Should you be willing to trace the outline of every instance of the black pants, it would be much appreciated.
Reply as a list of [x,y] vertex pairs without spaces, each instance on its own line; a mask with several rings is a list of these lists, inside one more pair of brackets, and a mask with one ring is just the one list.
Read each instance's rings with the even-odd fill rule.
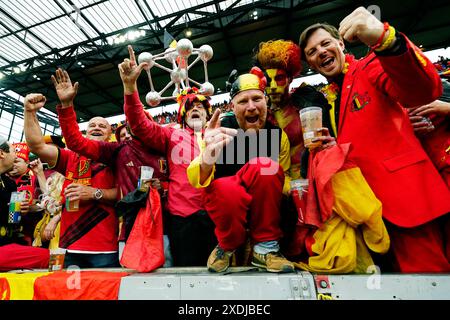
[[118,252],[113,253],[97,254],[91,254],[73,253],[67,252],[64,260],[64,264],[65,268],[66,268],[72,265],[78,266],[80,268],[121,268],[118,257]]
[[169,222],[169,234],[170,246],[173,259],[173,263],[175,267],[182,266],[206,266],[207,260],[211,252],[217,244],[217,240],[214,234],[214,224],[205,210],[201,210],[187,217],[183,217],[174,215],[170,215]]

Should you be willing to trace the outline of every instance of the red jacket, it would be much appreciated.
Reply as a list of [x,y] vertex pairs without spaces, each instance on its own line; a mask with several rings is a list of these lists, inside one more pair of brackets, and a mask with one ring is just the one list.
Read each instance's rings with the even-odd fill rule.
[[449,188],[450,188],[450,118],[448,117],[437,116],[432,119],[435,129],[427,134],[418,136],[418,137],[421,142],[424,149],[437,169]]
[[145,116],[143,106],[139,98],[139,94],[136,92],[131,95],[125,95],[124,100],[124,110],[132,131],[149,148],[166,156],[168,162],[169,172],[169,185],[167,209],[172,214],[184,217],[188,216],[200,210],[204,210],[202,195],[202,190],[194,188],[189,182],[186,172],[187,168],[192,160],[200,154],[200,148],[194,131],[190,128],[180,129],[168,126],[164,127],[154,122],[148,120]]
[[62,108],[58,106],[57,110],[62,131],[69,149],[88,158],[108,165],[114,170],[115,178],[120,191],[118,197],[124,196],[137,188],[140,171],[140,166],[150,166],[154,168],[154,172],[153,177],[165,181],[167,180],[165,172],[160,163],[165,160],[161,155],[150,151],[137,138],[122,142],[106,142],[90,140],[81,135],[76,119],[76,115],[73,108]]
[[342,83],[337,141],[341,143],[352,142],[353,148],[349,156],[361,169],[366,179],[383,206],[383,216],[393,224],[403,227],[415,227],[450,212],[450,191],[415,136],[406,111],[402,106],[407,108],[426,104],[437,99],[442,93],[442,83],[433,65],[412,42],[407,39],[407,53],[395,56],[377,56],[373,53],[363,59],[352,61]]

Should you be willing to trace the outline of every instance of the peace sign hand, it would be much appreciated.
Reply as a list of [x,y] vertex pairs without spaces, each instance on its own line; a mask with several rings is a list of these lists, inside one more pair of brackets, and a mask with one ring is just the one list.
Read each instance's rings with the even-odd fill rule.
[[118,66],[119,72],[124,88],[124,94],[129,95],[137,91],[137,79],[141,73],[144,68],[149,64],[145,62],[137,65],[134,51],[131,45],[128,45],[129,59],[127,58],[120,64]]

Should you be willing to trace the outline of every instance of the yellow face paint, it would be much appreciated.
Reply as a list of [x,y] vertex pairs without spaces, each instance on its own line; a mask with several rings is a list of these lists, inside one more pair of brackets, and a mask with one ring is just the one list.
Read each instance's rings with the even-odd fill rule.
[[265,69],[268,77],[268,85],[266,88],[266,92],[270,99],[272,104],[278,105],[288,93],[289,81],[288,77],[285,70],[279,69]]

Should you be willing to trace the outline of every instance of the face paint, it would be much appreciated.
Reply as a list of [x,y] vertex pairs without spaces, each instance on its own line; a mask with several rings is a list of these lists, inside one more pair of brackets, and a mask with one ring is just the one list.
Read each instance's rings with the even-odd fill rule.
[[285,70],[279,69],[265,69],[268,76],[268,85],[266,88],[266,92],[270,99],[271,103],[277,105],[281,103],[288,94],[289,83],[289,79],[287,75]]

